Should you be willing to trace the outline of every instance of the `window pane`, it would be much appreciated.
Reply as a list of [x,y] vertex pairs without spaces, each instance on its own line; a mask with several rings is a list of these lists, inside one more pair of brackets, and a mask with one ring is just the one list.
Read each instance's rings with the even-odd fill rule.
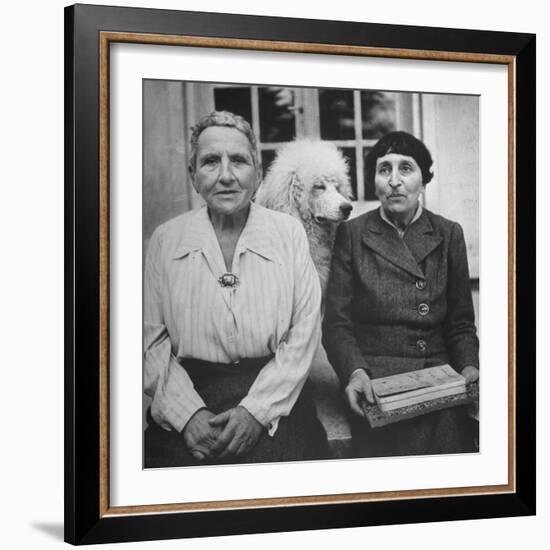
[[215,110],[226,110],[243,117],[250,123],[252,122],[251,95],[251,91],[249,87],[230,87],[226,88],[216,88],[214,91]]
[[261,158],[263,174],[263,177],[265,177],[267,170],[270,166],[275,157],[276,151],[274,150],[262,150],[261,153]]
[[295,114],[294,116],[295,99],[293,90],[288,88],[276,87],[261,87],[258,89],[259,97],[260,131],[260,138],[262,142],[281,142],[290,141],[294,139],[296,133]]
[[396,129],[396,109],[394,97],[390,94],[378,91],[370,92],[362,91],[361,95],[362,123],[363,139],[378,139],[387,133]]
[[352,188],[353,199],[356,200],[357,198],[357,183],[356,160],[356,153],[355,148],[351,147],[341,147],[340,150],[348,162],[350,179]]
[[320,89],[319,94],[320,118],[321,138],[331,140],[342,140],[355,139],[353,90],[342,90]]
[[363,162],[364,170],[364,197],[366,201],[378,200],[375,194],[374,185],[373,181],[371,185],[367,182],[366,163],[367,156],[369,152],[372,148],[366,147],[363,150],[364,164]]

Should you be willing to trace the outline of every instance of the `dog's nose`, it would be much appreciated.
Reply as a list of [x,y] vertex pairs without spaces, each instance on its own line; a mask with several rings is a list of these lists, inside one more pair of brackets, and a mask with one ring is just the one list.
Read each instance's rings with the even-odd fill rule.
[[353,206],[349,203],[344,203],[340,205],[340,210],[345,217],[349,216],[353,208]]

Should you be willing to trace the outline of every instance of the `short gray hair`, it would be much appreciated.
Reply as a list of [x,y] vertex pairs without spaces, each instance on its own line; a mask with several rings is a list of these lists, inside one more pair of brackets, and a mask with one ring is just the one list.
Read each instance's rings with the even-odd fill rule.
[[258,170],[260,166],[258,157],[256,137],[248,121],[244,118],[228,111],[214,111],[200,119],[198,123],[191,128],[190,147],[190,154],[189,167],[192,172],[196,170],[196,165],[198,146],[198,142],[200,135],[206,128],[213,127],[224,127],[233,128],[244,134],[247,138],[250,144],[250,148],[253,159],[254,165]]

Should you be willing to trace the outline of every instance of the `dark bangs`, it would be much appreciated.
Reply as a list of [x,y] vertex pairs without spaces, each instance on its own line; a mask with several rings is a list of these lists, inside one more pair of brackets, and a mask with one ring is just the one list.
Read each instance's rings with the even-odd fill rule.
[[409,133],[401,131],[396,131],[387,134],[378,141],[368,154],[366,160],[366,174],[367,184],[373,186],[377,159],[391,153],[404,155],[414,158],[421,170],[424,184],[429,183],[434,175],[430,170],[433,163],[431,155],[424,143]]

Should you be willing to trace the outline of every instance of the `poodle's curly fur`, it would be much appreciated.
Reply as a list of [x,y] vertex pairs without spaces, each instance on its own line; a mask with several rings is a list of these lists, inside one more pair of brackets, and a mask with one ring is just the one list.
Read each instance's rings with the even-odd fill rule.
[[319,274],[322,289],[324,293],[328,279],[335,233],[338,223],[346,219],[351,211],[351,189],[348,164],[334,143],[304,139],[285,144],[278,151],[275,159],[269,168],[265,178],[257,193],[256,202],[269,208],[287,213],[301,220],[309,240],[311,256]]

